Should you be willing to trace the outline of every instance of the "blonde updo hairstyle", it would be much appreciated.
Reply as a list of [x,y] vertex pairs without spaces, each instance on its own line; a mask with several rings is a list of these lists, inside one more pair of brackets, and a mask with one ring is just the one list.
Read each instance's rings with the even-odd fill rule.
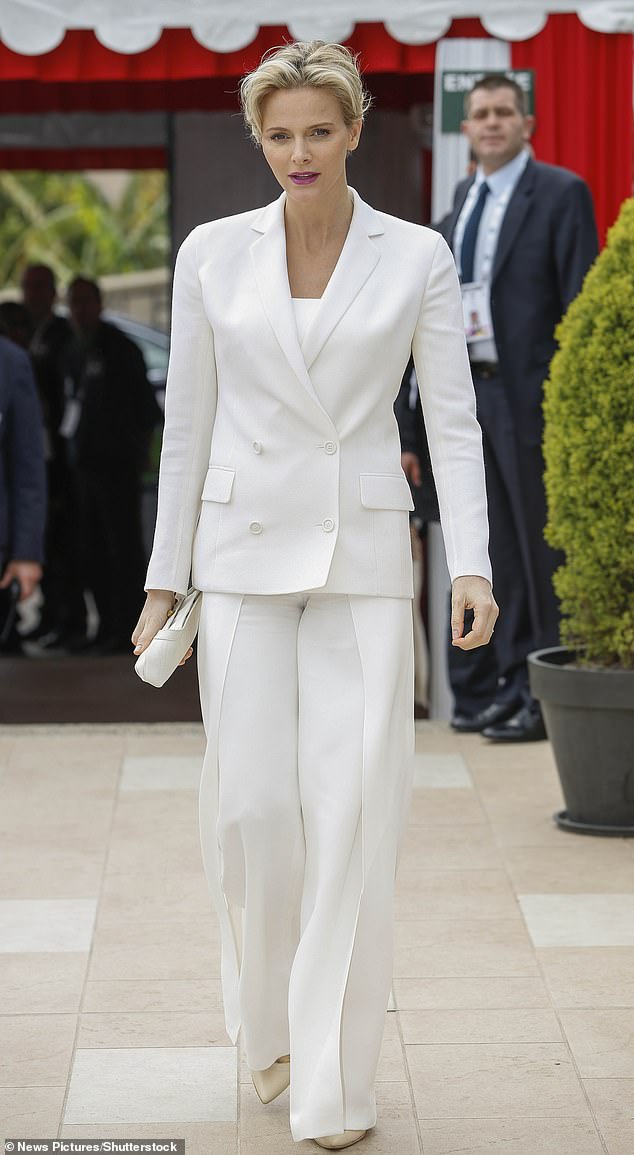
[[308,42],[296,42],[272,49],[264,55],[259,65],[242,79],[240,86],[240,99],[245,122],[256,145],[262,145],[263,102],[273,91],[311,87],[328,89],[338,100],[346,126],[357,120],[363,120],[371,104],[371,99],[362,82],[357,57],[344,45],[315,40]]

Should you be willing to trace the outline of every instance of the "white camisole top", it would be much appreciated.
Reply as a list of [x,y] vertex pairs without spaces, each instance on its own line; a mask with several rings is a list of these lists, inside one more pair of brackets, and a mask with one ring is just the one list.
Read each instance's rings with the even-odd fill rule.
[[302,345],[320,304],[321,298],[292,298],[292,302],[295,318],[299,342]]

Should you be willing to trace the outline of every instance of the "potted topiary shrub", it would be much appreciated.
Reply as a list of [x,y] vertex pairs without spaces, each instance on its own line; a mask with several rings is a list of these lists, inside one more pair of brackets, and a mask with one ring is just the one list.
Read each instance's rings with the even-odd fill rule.
[[547,541],[564,552],[565,559],[553,581],[562,607],[561,647],[537,651],[528,657],[532,692],[540,700],[567,807],[554,817],[562,828],[584,833],[634,836],[634,198],[625,202],[603,250],[588,274],[581,291],[557,329],[558,346],[545,387],[545,479],[548,502]]

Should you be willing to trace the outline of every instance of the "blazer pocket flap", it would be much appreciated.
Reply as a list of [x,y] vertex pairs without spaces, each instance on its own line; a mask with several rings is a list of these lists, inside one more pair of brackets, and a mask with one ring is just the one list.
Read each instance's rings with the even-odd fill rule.
[[361,502],[364,507],[389,510],[413,510],[414,506],[409,485],[404,474],[360,474],[360,482]]
[[223,467],[215,466],[209,468],[205,479],[200,500],[226,503],[230,500],[236,471]]

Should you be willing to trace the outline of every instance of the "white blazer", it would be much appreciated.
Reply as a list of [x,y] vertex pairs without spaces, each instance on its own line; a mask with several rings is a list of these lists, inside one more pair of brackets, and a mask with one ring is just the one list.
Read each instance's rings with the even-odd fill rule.
[[491,578],[482,447],[464,335],[459,286],[451,253],[439,233],[371,209],[354,191],[354,210],[348,235],[315,317],[300,348],[287,276],[284,219],[285,194],[265,208],[203,224],[188,235],[178,254],[174,279],[171,352],[167,384],[156,533],[145,586],[184,593],[190,581],[203,591],[275,594],[322,588],[340,593],[409,597],[413,594],[408,512],[413,508],[408,484],[400,465],[400,439],[392,407],[412,349],[437,489],[450,577],[473,574]]

